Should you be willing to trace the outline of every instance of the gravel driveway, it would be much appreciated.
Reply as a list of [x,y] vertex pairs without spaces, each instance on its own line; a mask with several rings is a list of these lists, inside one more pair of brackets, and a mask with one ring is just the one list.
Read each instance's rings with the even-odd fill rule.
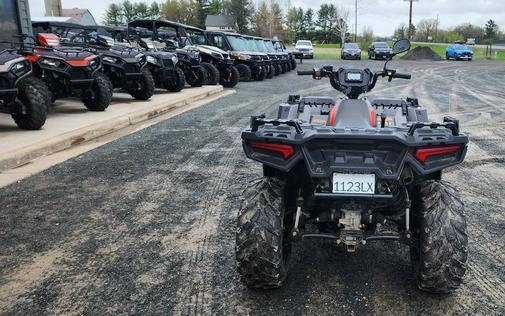
[[[0,189],[0,314],[11,315],[75,314],[96,315],[112,314],[215,315],[468,315],[505,315],[505,170],[505,125],[504,92],[505,70],[502,63],[482,62],[400,62],[390,63],[400,71],[413,73],[413,80],[380,81],[371,96],[396,97],[416,96],[430,110],[432,119],[451,114],[461,120],[462,129],[470,133],[471,141],[467,162],[446,172],[444,176],[459,188],[466,204],[470,241],[470,260],[468,273],[461,289],[451,296],[435,296],[419,292],[414,285],[407,247],[391,242],[370,243],[350,254],[330,242],[306,241],[295,246],[289,278],[281,289],[267,291],[250,291],[241,284],[235,271],[234,250],[235,219],[241,192],[247,182],[261,175],[261,166],[246,159],[241,148],[240,131],[247,126],[251,114],[265,112],[273,117],[278,103],[287,99],[288,94],[337,94],[325,80],[315,81],[290,73],[264,82],[242,83],[237,86],[237,94],[206,105],[110,143],[6,188]],[[337,64],[378,69],[383,63],[364,60]],[[301,69],[336,61],[304,61]]]

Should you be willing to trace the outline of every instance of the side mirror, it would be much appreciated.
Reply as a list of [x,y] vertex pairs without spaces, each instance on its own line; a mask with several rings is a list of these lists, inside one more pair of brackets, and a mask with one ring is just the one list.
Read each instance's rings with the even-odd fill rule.
[[407,39],[403,39],[395,42],[393,45],[392,51],[394,55],[410,50],[411,44],[409,40]]

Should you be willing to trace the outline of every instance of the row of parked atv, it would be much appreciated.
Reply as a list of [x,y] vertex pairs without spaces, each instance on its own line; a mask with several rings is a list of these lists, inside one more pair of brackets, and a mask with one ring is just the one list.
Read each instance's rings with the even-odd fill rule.
[[8,43],[9,47],[0,51],[0,112],[10,113],[19,128],[31,130],[39,129],[44,125],[51,103],[60,98],[73,97],[80,98],[89,111],[103,111],[109,106],[114,89],[129,93],[136,100],[149,100],[157,87],[174,92],[181,91],[187,84],[193,87],[221,84],[225,87],[234,87],[239,81],[262,80],[296,69],[296,61],[281,41],[224,32],[205,31],[198,28],[166,20],[136,20],[123,27],[87,26],[71,23],[40,21],[33,21],[33,34],[21,34],[18,39]]

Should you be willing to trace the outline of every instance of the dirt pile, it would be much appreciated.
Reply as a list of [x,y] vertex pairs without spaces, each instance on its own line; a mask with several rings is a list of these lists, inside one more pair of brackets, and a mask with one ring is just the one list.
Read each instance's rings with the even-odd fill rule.
[[442,60],[442,57],[436,53],[429,47],[421,46],[419,46],[411,50],[406,54],[399,59],[406,60],[425,60],[438,61]]

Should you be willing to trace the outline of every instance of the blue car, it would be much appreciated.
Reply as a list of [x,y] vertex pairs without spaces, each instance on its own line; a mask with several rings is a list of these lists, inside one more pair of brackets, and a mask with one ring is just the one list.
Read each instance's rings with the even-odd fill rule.
[[473,60],[473,52],[468,46],[461,44],[453,44],[449,46],[448,46],[446,50],[446,58],[448,61],[451,57],[452,58],[456,60],[465,59],[469,61]]

